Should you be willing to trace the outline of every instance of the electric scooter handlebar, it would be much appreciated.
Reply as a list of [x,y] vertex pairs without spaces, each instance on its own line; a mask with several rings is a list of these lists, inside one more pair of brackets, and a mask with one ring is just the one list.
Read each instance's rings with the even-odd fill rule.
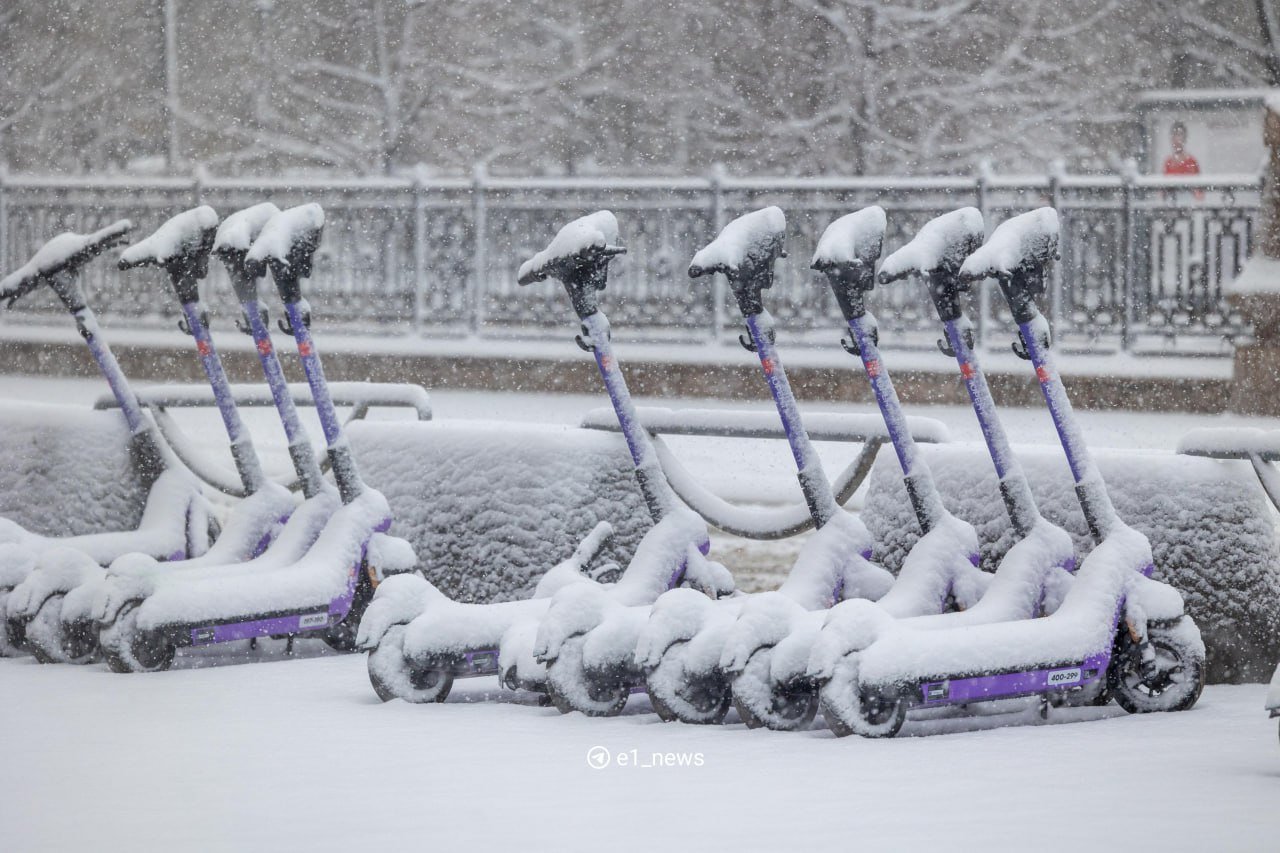
[[572,255],[554,257],[541,264],[522,267],[518,279],[518,284],[524,286],[554,278],[562,282],[579,319],[583,319],[598,312],[598,292],[605,289],[607,282],[607,269],[612,258],[626,253],[626,248],[619,245],[587,246]]
[[280,213],[280,209],[268,201],[236,212],[225,218],[217,230],[212,252],[222,261],[228,272],[237,300],[241,303],[258,300],[257,276],[250,275],[247,269],[246,258],[250,248],[271,218]]
[[996,278],[1009,303],[1014,320],[1020,324],[1033,321],[1039,312],[1035,302],[1045,291],[1046,273],[1051,263],[1059,258],[1059,229],[1057,213],[1053,208],[1045,207],[1008,219],[997,227],[986,244],[967,259],[959,271],[959,278],[966,283],[991,278]]
[[851,321],[866,314],[865,300],[867,294],[875,288],[875,262],[880,252],[880,247],[876,246],[873,255],[869,249],[865,257],[841,261],[835,261],[824,258],[818,258],[813,261],[811,268],[826,275],[830,286],[846,321]]
[[246,255],[244,266],[246,273],[253,278],[261,278],[269,267],[283,303],[294,304],[302,300],[300,281],[311,278],[313,268],[314,256],[321,243],[325,221],[323,209],[317,204],[311,203],[291,208],[275,215],[268,221]]
[[763,313],[762,292],[773,285],[775,261],[787,256],[784,248],[785,220],[779,208],[770,207],[740,217],[729,224],[714,241],[696,254],[688,270],[689,277],[694,279],[716,273],[724,273],[743,316],[750,317]]
[[218,224],[218,216],[211,207],[201,206],[183,212],[166,221],[151,235],[127,249],[121,254],[117,266],[122,271],[149,266],[159,267],[167,272],[180,303],[184,304],[199,301],[198,282],[207,276],[210,256]]
[[975,208],[967,206],[929,221],[910,242],[886,258],[878,279],[884,284],[918,275],[926,280],[930,297],[943,324],[959,320],[963,315],[960,297],[970,289],[970,281],[960,275],[960,270],[969,258],[982,247],[985,236],[982,214]]
[[118,221],[89,235],[66,232],[46,242],[24,266],[0,280],[0,298],[11,308],[16,301],[44,284],[49,285],[69,311],[76,312],[84,307],[84,299],[76,275],[84,265],[107,249],[123,243],[125,237],[134,227],[128,219]]

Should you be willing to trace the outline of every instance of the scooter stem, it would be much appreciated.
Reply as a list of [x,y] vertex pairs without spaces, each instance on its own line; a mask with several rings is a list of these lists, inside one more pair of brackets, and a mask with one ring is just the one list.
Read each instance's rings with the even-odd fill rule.
[[252,336],[263,372],[288,441],[288,451],[304,497],[309,498],[319,493],[323,484],[323,476],[314,454],[310,440],[302,425],[279,360],[273,345],[263,310],[257,298],[257,280],[245,270],[245,250],[224,250],[220,254],[232,283],[233,289],[244,313],[244,324],[241,328]]
[[944,330],[949,344],[953,352],[998,477],[1000,493],[1016,535],[1020,539],[1027,535],[1040,517],[1026,477],[1010,446],[1007,435],[997,414],[991,393],[977,358],[970,345],[969,336],[960,326],[957,318],[944,321]]
[[797,477],[815,528],[821,529],[838,511],[838,506],[822,465],[799,414],[796,400],[774,342],[774,333],[771,324],[763,323],[764,313],[746,314],[745,320],[752,345],[759,358],[762,370],[779,414],[797,470]]
[[1031,361],[1075,483],[1075,490],[1088,526],[1095,541],[1101,542],[1110,532],[1117,518],[1113,505],[1077,425],[1071,404],[1052,357],[1046,323],[1036,303],[1036,296],[1043,292],[1047,263],[1026,262],[1010,274],[1000,276],[998,280],[1011,309],[1027,358]]
[[77,326],[124,416],[130,432],[130,451],[131,461],[145,491],[149,490],[167,466],[158,442],[154,425],[144,415],[140,404],[116,358],[100,334],[100,330],[95,313],[82,303],[70,312]]
[[[349,445],[343,432],[325,377],[321,361],[310,334],[308,325],[309,319],[298,300],[284,302],[284,307],[288,325],[295,340],[306,377],[310,387],[327,445],[331,466],[343,504],[349,504],[362,494],[365,487],[361,480]],[[287,288],[280,287],[282,294]]]
[[206,316],[198,299],[183,302],[181,307],[185,318],[185,327],[194,339],[203,368],[213,391],[214,399],[230,439],[230,448],[238,473],[247,493],[252,494],[260,490],[266,481],[260,461],[254,449],[250,435],[244,425],[234,400],[226,374],[205,322]]
[[906,424],[905,416],[891,379],[881,360],[875,341],[875,326],[870,314],[865,313],[847,320],[860,357],[903,471],[906,490],[923,533],[928,533],[945,511],[928,466],[919,456],[917,445]]

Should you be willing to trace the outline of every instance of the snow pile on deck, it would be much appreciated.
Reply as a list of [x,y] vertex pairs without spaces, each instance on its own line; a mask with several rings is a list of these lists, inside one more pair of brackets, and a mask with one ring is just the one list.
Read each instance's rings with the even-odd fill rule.
[[213,247],[215,253],[230,251],[248,251],[267,223],[280,212],[279,208],[271,202],[264,202],[231,214],[218,226]]
[[847,264],[864,264],[869,258],[873,262],[880,252],[887,224],[887,218],[883,208],[874,205],[843,216],[829,225],[822,235],[812,257],[811,267],[819,269]]
[[322,207],[314,202],[290,208],[272,217],[266,224],[246,255],[246,261],[251,264],[262,264],[269,260],[286,264],[291,251],[296,244],[313,232],[319,232],[325,224],[325,215]]
[[[1275,629],[1280,614],[1280,546],[1268,504],[1248,463],[1179,457],[1153,451],[1100,452],[1094,454],[1120,518],[1150,539],[1158,577],[1181,591],[1209,647],[1209,678],[1214,681],[1263,680],[1280,655],[1280,640]],[[984,567],[992,571],[1014,541],[989,458],[981,446],[923,447],[918,449],[929,462],[946,507],[978,529]],[[896,572],[919,535],[894,456],[881,453],[869,477],[869,491],[862,517],[876,538],[876,557],[886,568]],[[1079,556],[1093,548],[1065,461],[1059,448],[1022,446],[1015,448],[1044,517],[1071,533]]]
[[66,232],[56,236],[48,241],[20,268],[0,279],[0,292],[8,290],[32,278],[52,273],[92,245],[105,238],[121,237],[134,227],[129,220],[120,220],[91,234]]
[[941,268],[956,269],[973,248],[980,244],[985,234],[985,228],[981,214],[975,207],[965,207],[932,219],[919,229],[911,241],[888,256],[882,264],[879,275],[880,282],[889,282],[914,273],[921,274]]
[[546,248],[540,251],[521,265],[517,274],[518,281],[524,285],[547,277],[547,267],[559,261],[574,257],[586,249],[618,245],[618,224],[613,212],[602,210],[570,222],[561,228]]
[[129,431],[120,411],[93,411],[85,407],[9,402],[0,411],[0,453],[4,454],[0,470],[0,516],[36,533],[48,535],[73,535],[135,528],[141,519],[146,496],[129,460]]
[[174,259],[198,250],[206,234],[217,227],[219,219],[213,208],[206,204],[178,214],[164,222],[154,233],[124,250],[120,255],[119,264],[122,269],[147,264],[163,265]]
[[783,211],[774,205],[739,217],[728,224],[713,241],[695,254],[689,269],[690,275],[697,276],[712,272],[734,273],[742,265],[767,258],[776,251],[785,234],[786,220]]
[[481,602],[529,598],[546,570],[567,557],[600,520],[613,523],[614,535],[597,560],[626,565],[650,523],[622,437],[593,430],[466,421],[400,423],[360,421],[349,425],[350,440],[364,478],[386,495],[396,519],[394,532],[412,542],[430,581],[452,599]]
[[961,275],[968,280],[1010,274],[1028,259],[1042,264],[1057,256],[1059,236],[1059,222],[1056,210],[1050,207],[1044,207],[1007,219],[997,227],[986,244],[969,256],[961,269]]

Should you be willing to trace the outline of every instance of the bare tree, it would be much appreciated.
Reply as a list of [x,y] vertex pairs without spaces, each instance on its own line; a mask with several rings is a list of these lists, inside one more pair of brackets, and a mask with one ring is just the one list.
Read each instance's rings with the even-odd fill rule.
[[1210,73],[1226,84],[1280,87],[1280,15],[1273,0],[1157,0],[1156,4],[1162,17],[1174,26],[1168,37],[1178,47],[1179,55],[1176,61],[1196,63],[1208,69]]

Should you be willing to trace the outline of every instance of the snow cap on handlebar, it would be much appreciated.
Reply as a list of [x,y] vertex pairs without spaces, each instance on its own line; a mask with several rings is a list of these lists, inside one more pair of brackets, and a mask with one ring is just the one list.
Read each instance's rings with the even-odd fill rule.
[[1016,323],[1029,322],[1036,315],[1035,299],[1044,292],[1045,273],[1050,263],[1059,257],[1059,222],[1056,210],[1051,207],[1043,207],[1006,220],[997,227],[986,244],[972,254],[960,269],[960,277],[967,282],[996,277],[1005,293]]
[[975,207],[965,207],[934,218],[921,227],[912,240],[885,259],[878,276],[882,284],[919,274],[927,279],[931,298],[942,321],[947,323],[961,317],[960,295],[968,290],[968,283],[959,276],[959,271],[967,258],[982,245],[986,233],[982,215]]
[[609,210],[601,210],[572,221],[561,228],[547,247],[522,264],[517,273],[517,282],[523,286],[555,277],[563,283],[579,318],[587,318],[598,311],[597,292],[606,288],[608,263],[613,257],[626,252],[619,244],[617,219]]
[[117,267],[122,271],[144,266],[157,266],[166,269],[181,303],[195,302],[198,298],[197,283],[207,275],[209,254],[212,248],[219,219],[213,208],[203,205],[183,212],[169,219],[149,236],[127,248],[120,256]]
[[695,254],[688,271],[691,279],[718,272],[725,274],[744,317],[763,313],[762,292],[773,284],[774,261],[786,255],[784,248],[786,221],[783,211],[775,205],[740,216],[726,225],[712,242]]
[[19,299],[43,284],[49,284],[70,312],[77,311],[84,307],[83,297],[73,279],[83,265],[107,249],[120,244],[134,225],[126,218],[90,234],[66,232],[49,240],[19,269],[0,279],[0,297],[10,308]]
[[852,320],[865,314],[864,294],[875,287],[875,265],[880,256],[887,224],[887,218],[883,208],[873,205],[841,217],[829,225],[820,239],[811,262],[811,268],[826,274],[846,321]]
[[264,202],[228,215],[218,227],[212,250],[223,262],[228,269],[234,290],[240,302],[257,299],[256,277],[250,275],[244,270],[246,254],[259,236],[269,220],[281,212],[272,202]]
[[320,244],[325,223],[325,215],[322,207],[314,202],[287,209],[276,214],[267,221],[245,255],[245,270],[253,278],[260,278],[270,268],[282,300],[287,304],[297,303],[302,299],[300,281],[309,278],[312,272],[313,257]]

